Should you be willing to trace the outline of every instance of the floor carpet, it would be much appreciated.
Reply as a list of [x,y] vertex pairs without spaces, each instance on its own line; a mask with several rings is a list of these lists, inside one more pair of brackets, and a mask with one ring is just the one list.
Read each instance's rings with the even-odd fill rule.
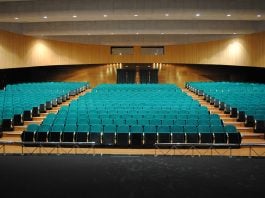
[[71,155],[50,155],[46,156],[0,156],[0,197],[62,197],[66,198],[105,197],[134,197],[143,198],[162,197],[160,198],[170,197],[175,198],[202,197],[207,198],[246,197],[259,198],[264,195],[265,177],[265,158],[221,157],[181,157],[125,156],[117,156],[107,155],[103,156]]

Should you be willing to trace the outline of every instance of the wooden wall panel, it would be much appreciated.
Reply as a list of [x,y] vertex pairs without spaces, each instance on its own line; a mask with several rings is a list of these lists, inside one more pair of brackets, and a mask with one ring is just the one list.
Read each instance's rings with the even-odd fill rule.
[[165,46],[165,54],[157,56],[141,55],[140,52],[140,46],[134,46],[134,55],[110,55],[110,46],[89,45],[61,42],[48,40],[15,34],[3,31],[0,31],[0,68],[11,68],[36,66],[55,65],[89,64],[125,63],[174,63],[197,64],[230,65],[265,67],[265,32],[242,36],[232,39],[202,43],[198,43],[186,45]]

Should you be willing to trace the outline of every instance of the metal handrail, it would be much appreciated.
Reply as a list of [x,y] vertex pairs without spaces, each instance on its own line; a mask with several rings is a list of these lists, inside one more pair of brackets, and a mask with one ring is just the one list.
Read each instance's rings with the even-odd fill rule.
[[[231,157],[232,156],[232,152],[231,150],[234,148],[240,148],[244,147],[249,148],[249,152],[248,157],[253,157],[252,153],[257,154],[254,156],[260,156],[265,157],[264,154],[265,154],[265,150],[261,153],[263,154],[258,153],[255,149],[257,147],[264,147],[265,149],[265,143],[243,143],[239,144],[209,143],[156,143],[154,144],[155,152],[155,156],[157,156],[157,149],[167,148],[170,150],[174,149],[174,155],[176,149],[183,149],[192,150],[192,155],[194,154],[193,151],[197,149],[204,148],[211,149],[211,153],[213,148],[214,149],[218,149],[220,148],[224,149],[228,149],[224,152],[230,151],[230,152],[229,156]],[[5,150],[6,150],[5,146],[10,145],[14,145],[21,146],[22,149],[21,154],[24,154],[24,147],[30,146],[34,147],[34,146],[39,148],[39,149],[51,146],[52,147],[54,147],[58,149],[69,148],[76,149],[80,147],[83,148],[88,148],[88,147],[93,149],[93,153],[95,156],[95,147],[96,143],[94,142],[29,142],[9,141],[0,141],[0,148],[4,149],[3,150],[3,153],[6,154]],[[57,154],[60,154],[58,150],[57,149]],[[33,154],[36,149],[31,153]],[[181,153],[183,154],[186,155],[186,151],[185,153]],[[43,153],[41,151],[41,149],[39,153]],[[201,151],[198,153],[201,154]],[[167,151],[166,154],[168,153]]]
[[233,144],[217,143],[155,143],[155,147],[161,146],[164,147],[172,146],[177,147],[238,147],[242,145],[240,144]]
[[26,145],[30,145],[35,146],[33,145],[40,146],[46,146],[53,145],[58,146],[56,145],[61,146],[95,146],[95,142],[24,142],[8,141],[0,141],[0,145],[16,145],[21,146]]
[[[174,149],[173,150],[175,156],[175,150],[178,149],[189,148],[186,150],[192,150],[192,155],[194,155],[194,151],[196,148],[200,156],[201,152],[198,151],[201,148],[206,148],[210,149],[212,156],[212,150],[215,149],[221,148],[226,149],[225,153],[220,153],[219,151],[215,150],[218,154],[222,154],[224,155],[228,150],[229,152],[229,157],[232,157],[232,149],[235,148],[240,148],[244,147],[249,148],[248,158],[254,156],[252,155],[253,153],[257,154],[255,156],[264,157],[265,151],[265,150],[260,154],[254,149],[257,147],[264,147],[265,149],[265,143],[249,143],[233,144],[229,144],[219,143],[221,144],[213,143],[155,143],[155,157],[157,154],[157,149],[163,148],[168,148],[168,151],[166,152],[161,152],[164,154],[168,154],[170,150]],[[180,153],[185,155],[187,153]],[[206,154],[206,152],[203,153]]]
[[[95,142],[28,142],[4,141],[0,141],[0,148],[4,149],[3,150],[3,154],[6,154],[6,147],[4,146],[11,145],[21,146],[21,154],[24,154],[24,151],[27,146],[29,146],[39,148],[39,153],[42,153],[41,147],[42,148],[45,150],[44,148],[50,147],[57,148],[57,155],[62,154],[59,152],[59,148],[63,149],[70,148],[71,150],[79,148],[92,148],[93,150],[93,155],[95,155]],[[31,153],[32,154],[38,149],[34,149]],[[46,150],[46,153],[51,153],[51,152],[47,152]],[[67,152],[68,154],[71,152]],[[77,152],[74,153],[77,154]],[[87,155],[87,152],[86,153]]]

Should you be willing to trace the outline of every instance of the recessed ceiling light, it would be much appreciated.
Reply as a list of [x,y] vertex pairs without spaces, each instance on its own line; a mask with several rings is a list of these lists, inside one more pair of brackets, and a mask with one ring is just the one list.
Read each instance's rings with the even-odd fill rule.
[[137,35],[140,33],[136,32],[136,36]]
[[196,17],[199,17],[200,15],[200,13],[198,13],[197,12]]
[[232,15],[230,14],[225,15],[228,17],[229,17]]
[[238,33],[235,32],[232,34],[236,35]]
[[167,13],[164,15],[167,17],[170,15]]
[[13,19],[17,20],[20,18],[16,17]]
[[103,17],[108,17],[108,15],[106,14],[104,14]]
[[74,18],[77,18],[77,16],[75,15],[71,16]]
[[261,16],[261,14],[258,14],[257,17],[260,18]]
[[47,16],[43,16],[44,20],[45,19],[49,18]]
[[140,16],[138,14],[134,14],[135,18],[136,17]]

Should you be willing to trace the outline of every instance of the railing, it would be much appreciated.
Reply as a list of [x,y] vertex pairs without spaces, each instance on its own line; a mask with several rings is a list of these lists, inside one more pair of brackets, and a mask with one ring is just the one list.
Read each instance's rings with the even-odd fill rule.
[[[4,141],[0,141],[0,153],[4,154],[5,155],[10,153],[21,154],[21,155],[28,154],[58,154],[56,155],[65,154],[91,154],[95,155],[95,142],[22,142]],[[19,148],[20,149],[15,152],[6,152],[6,146],[18,146]]]
[[[259,157],[265,157],[265,143],[253,143],[231,144],[225,144],[197,143],[154,143],[154,156],[163,155],[170,155],[199,156],[203,155],[210,156],[227,156],[231,157],[236,156]],[[95,146],[95,142],[22,142],[4,141],[0,141],[0,154],[6,155],[7,154],[19,154],[23,155],[28,154],[58,154],[56,155],[65,154],[89,154],[96,155]],[[15,146],[15,150],[12,150],[12,146]],[[144,148],[143,151],[144,154]]]
[[[223,144],[201,143],[156,143],[155,146],[155,156],[157,156],[159,151],[162,155],[189,155],[193,156],[197,155],[199,156],[204,155],[211,156],[215,155],[222,156],[230,156],[228,157],[237,156],[247,156],[250,158],[254,156],[257,157],[265,157],[265,144],[263,143],[253,143],[231,144]],[[245,148],[249,149],[247,154],[244,150],[242,154],[238,152],[243,150],[237,148]],[[237,151],[237,154],[234,155],[233,150]]]

